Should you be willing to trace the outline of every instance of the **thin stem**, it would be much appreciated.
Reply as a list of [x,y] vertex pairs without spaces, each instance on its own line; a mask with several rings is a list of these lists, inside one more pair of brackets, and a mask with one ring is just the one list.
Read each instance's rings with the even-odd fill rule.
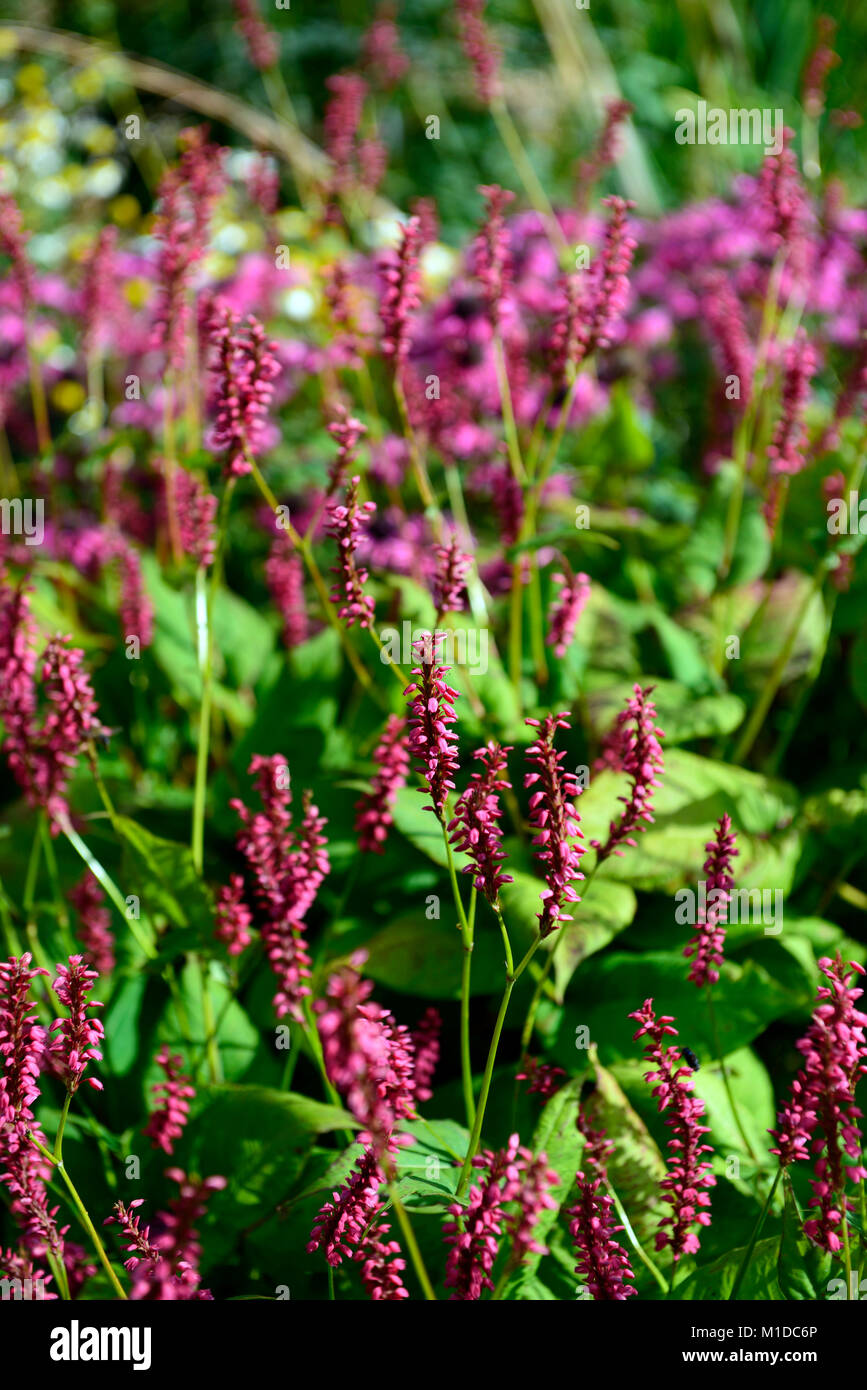
[[742,763],[751,750],[776,695],[792,653],[802,624],[815,594],[821,589],[826,571],[824,563],[816,572],[791,623],[782,646],[768,675],[745,728],[735,749],[732,760],[736,764]]
[[83,1203],[62,1161],[55,1158],[52,1154],[34,1135],[31,1131],[27,1130],[26,1133],[29,1140],[60,1174],[68,1190],[81,1222],[90,1238],[96,1252],[119,1299],[127,1300],[127,1296],[107,1256],[99,1236]]
[[470,994],[472,955],[474,943],[474,933],[465,912],[458,883],[453,853],[445,821],[441,821],[442,830],[453,896],[460,923],[463,951],[461,979],[460,1036],[462,1087],[468,1128],[472,1128],[475,1120],[475,1105],[473,1093],[470,1030]]
[[60,1163],[62,1159],[62,1146],[64,1131],[71,1101],[71,1093],[67,1091],[62,1109],[54,1146],[54,1159],[56,1163]]
[[729,1297],[729,1301],[735,1301],[752,1258],[753,1253],[769,1210],[783,1171],[782,1166],[778,1168],[751,1236]]
[[491,101],[490,110],[499,132],[523,185],[530,202],[545,224],[551,241],[562,260],[569,256],[569,247],[547,195],[526,150],[506,104],[500,95]]
[[400,1224],[415,1272],[424,1293],[426,1301],[438,1301],[425,1267],[413,1228],[397,1191],[396,1182],[392,1179],[388,1185],[389,1194]]
[[727,1098],[734,1120],[742,1141],[751,1159],[759,1169],[760,1163],[747,1136],[742,1123],[739,1111],[734,1099],[723,1054],[712,995],[713,987],[709,981],[707,991],[708,1014],[710,1019],[716,1055],[719,1065]]
[[665,1295],[670,1291],[670,1286],[652,1259],[648,1256],[630,1224],[628,1216],[615,1189],[608,1181],[608,1191],[611,1196],[620,1221],[630,1243],[638,1256],[656,1280]]
[[507,930],[499,906],[494,906],[506,948],[507,960],[506,982],[491,1040],[475,1119],[456,1194],[459,1201],[469,1182],[472,1170],[472,1161],[478,1151],[487,1103],[489,1097],[498,1048],[513,988],[532,958],[541,941],[541,937],[536,938],[517,967],[514,967]]

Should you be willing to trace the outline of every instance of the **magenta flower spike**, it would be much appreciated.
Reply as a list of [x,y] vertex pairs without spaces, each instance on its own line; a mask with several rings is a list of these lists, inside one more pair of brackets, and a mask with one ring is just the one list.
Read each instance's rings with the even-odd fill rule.
[[290,651],[304,642],[309,634],[309,623],[304,592],[304,565],[302,559],[295,553],[287,537],[279,534],[273,541],[265,566],[265,578],[271,596],[282,620],[282,632],[284,644]]
[[315,901],[321,883],[330,870],[324,831],[325,822],[307,791],[302,798],[302,821],[296,830],[292,825],[289,769],[281,755],[267,757],[255,755],[249,769],[262,803],[262,811],[252,813],[238,798],[230,802],[244,824],[236,840],[253,876],[255,896],[264,919],[260,933],[269,962],[279,984],[273,1003],[278,1017],[288,1015],[300,1022],[304,1019],[303,1000],[310,992],[311,961],[304,934],[304,918]]
[[85,961],[99,975],[109,975],[115,967],[115,944],[111,924],[111,914],[105,903],[105,895],[93,874],[88,870],[70,892],[70,900],[79,917],[78,936],[85,949]]
[[708,906],[702,909],[697,931],[682,953],[688,958],[693,957],[688,978],[699,987],[716,982],[719,978],[719,967],[723,961],[723,950],[727,922],[719,920],[729,900],[734,881],[731,871],[733,858],[739,854],[729,815],[724,813],[716,828],[714,839],[705,845],[708,855],[703,865],[706,876],[705,888]]
[[542,893],[543,910],[539,915],[539,930],[542,937],[550,935],[561,923],[573,920],[563,909],[565,905],[581,901],[573,885],[585,876],[579,870],[584,847],[572,842],[583,838],[575,805],[581,789],[574,774],[565,771],[562,766],[567,753],[555,751],[554,742],[557,730],[570,728],[568,716],[562,713],[546,716],[544,720],[526,719],[527,724],[540,730],[539,735],[526,751],[526,759],[539,770],[528,772],[523,780],[525,788],[534,788],[529,801],[529,816],[534,835],[535,853],[545,866],[546,889]]
[[559,584],[559,592],[553,601],[548,616],[549,630],[545,640],[548,645],[552,646],[557,657],[562,658],[572,643],[579,621],[590,596],[590,579],[586,573],[570,573],[555,573],[552,579]]
[[406,1027],[397,1024],[389,1012],[369,1000],[374,984],[361,978],[358,969],[364,960],[363,951],[329,978],[325,997],[315,1003],[327,1074],[362,1127],[358,1141],[371,1147],[379,1165],[388,1162],[402,1140],[398,1132],[402,1121],[413,1114],[415,1101],[415,1059],[412,1040]]
[[367,570],[358,562],[356,553],[368,520],[376,508],[373,502],[358,503],[360,476],[356,475],[347,486],[344,503],[330,505],[327,531],[337,542],[339,563],[331,569],[338,579],[331,591],[331,600],[338,609],[338,616],[346,622],[348,628],[357,623],[364,630],[372,624],[375,607],[374,599],[363,591],[368,578]]
[[694,1077],[691,1068],[682,1062],[681,1050],[665,1040],[678,1035],[671,1016],[655,1016],[652,999],[647,999],[642,1008],[628,1015],[639,1023],[634,1040],[646,1035],[645,1056],[655,1069],[645,1074],[645,1080],[657,1082],[652,1091],[659,1111],[667,1113],[666,1124],[673,1131],[669,1142],[668,1172],[661,1184],[665,1200],[671,1208],[671,1215],[663,1218],[656,1236],[657,1251],[670,1246],[674,1262],[700,1248],[699,1234],[692,1228],[710,1225],[710,1197],[706,1189],[716,1184],[711,1163],[702,1156],[714,1152],[703,1138],[711,1131],[701,1122],[705,1103],[693,1095]]
[[402,1300],[410,1296],[400,1277],[405,1265],[398,1242],[385,1239],[391,1227],[382,1220],[386,1208],[378,1193],[384,1179],[372,1149],[368,1148],[357,1160],[353,1172],[318,1212],[307,1248],[308,1254],[322,1250],[329,1265],[335,1268],[348,1259],[360,1264],[362,1283],[372,1300]]
[[473,874],[474,885],[493,906],[497,904],[501,885],[513,882],[512,877],[504,873],[501,867],[507,857],[501,847],[502,839],[500,793],[512,787],[506,779],[507,757],[512,747],[502,748],[492,741],[473,755],[482,765],[482,770],[472,774],[468,788],[457,800],[454,817],[449,823],[450,841],[472,861],[463,870]]
[[224,943],[230,956],[240,955],[251,942],[250,928],[252,924],[252,914],[244,899],[244,883],[243,876],[239,874],[232,874],[228,885],[221,885],[218,891],[216,910],[217,925],[214,933],[216,938]]
[[485,0],[456,0],[456,8],[460,38],[466,56],[474,72],[479,99],[488,106],[500,91],[500,76],[501,52],[485,21]]
[[84,1075],[88,1063],[101,1060],[102,1054],[100,1050],[104,1033],[103,1026],[99,1020],[89,1016],[88,1010],[99,1009],[104,1005],[88,998],[98,975],[85,964],[83,956],[70,956],[68,965],[57,964],[57,975],[51,986],[68,1012],[68,1017],[57,1020],[49,1031],[58,1033],[50,1048],[68,1092],[73,1095],[85,1078],[94,1089],[103,1090],[102,1083],[95,1077]]
[[276,354],[276,344],[267,341],[263,326],[251,314],[244,325],[240,325],[238,318],[225,304],[219,303],[215,307],[210,336],[214,354],[214,418],[213,434],[215,446],[226,453],[226,472],[232,476],[241,476],[252,471],[252,461],[261,453],[266,425],[266,416],[273,394],[273,383],[281,370]]
[[665,733],[655,725],[656,709],[650,698],[653,687],[642,688],[636,683],[633,695],[619,715],[612,736],[606,740],[606,763],[628,773],[632,779],[632,789],[629,798],[619,798],[625,804],[619,820],[611,822],[607,841],[603,845],[598,841],[590,841],[601,862],[612,854],[622,855],[621,844],[636,846],[634,835],[645,830],[648,824],[653,822],[652,808],[654,790],[661,785],[660,779],[664,766],[661,740]]
[[461,550],[456,536],[452,535],[446,544],[437,545],[434,550],[437,562],[432,584],[433,597],[436,608],[437,618],[436,627],[443,615],[449,612],[461,612],[466,606],[466,579],[472,564],[472,557]]
[[613,1198],[605,1191],[607,1180],[607,1160],[614,1151],[614,1145],[606,1139],[604,1131],[596,1131],[579,1115],[578,1128],[584,1133],[586,1142],[582,1158],[583,1167],[576,1174],[579,1201],[569,1209],[570,1231],[579,1258],[575,1271],[595,1301],[624,1301],[637,1292],[629,1281],[635,1279],[628,1255],[615,1237],[623,1228],[615,1219]]
[[195,1089],[183,1071],[183,1058],[178,1055],[172,1055],[168,1047],[164,1046],[156,1056],[156,1064],[164,1071],[165,1079],[156,1083],[151,1089],[157,1104],[143,1132],[151,1140],[153,1147],[161,1149],[168,1154],[173,1154],[175,1141],[181,1136],[189,1118],[190,1102],[196,1095]]
[[401,238],[397,252],[390,255],[383,263],[385,286],[382,296],[380,310],[383,328],[382,339],[382,353],[392,362],[396,375],[402,372],[410,347],[410,317],[420,303],[420,274],[418,261],[421,241],[419,218],[411,217],[401,230]]
[[855,1006],[864,991],[853,987],[854,980],[866,972],[857,962],[844,962],[839,954],[834,961],[825,956],[817,962],[828,983],[819,987],[811,1025],[797,1045],[805,1064],[792,1085],[791,1096],[778,1115],[776,1129],[770,1132],[778,1145],[770,1151],[778,1156],[781,1168],[814,1155],[813,1196],[809,1205],[818,1213],[804,1224],[805,1233],[824,1249],[834,1252],[841,1248],[840,1230],[846,1212],[854,1207],[844,1192],[847,1177],[855,1183],[867,1176],[862,1161],[861,1112],[855,1101],[855,1086],[867,1070],[866,1015]]
[[443,1225],[444,1240],[449,1248],[444,1284],[451,1290],[450,1301],[477,1301],[485,1289],[494,1290],[491,1274],[505,1233],[511,1238],[510,1267],[518,1267],[531,1253],[546,1254],[547,1250],[535,1237],[535,1228],[544,1211],[557,1209],[558,1204],[549,1190],[560,1182],[558,1175],[548,1167],[545,1153],[535,1155],[520,1144],[518,1134],[512,1134],[506,1147],[497,1153],[485,1151],[473,1158],[473,1167],[484,1172],[479,1183],[470,1187],[466,1208],[456,1203],[447,1208],[451,1219]]
[[512,269],[509,248],[509,235],[505,220],[505,210],[514,199],[515,194],[496,185],[482,185],[479,190],[485,199],[485,214],[481,228],[473,244],[472,255],[473,272],[480,284],[491,324],[496,328],[500,321],[503,301],[508,291],[512,276]]
[[411,764],[407,723],[402,716],[391,714],[373,754],[377,770],[374,776],[371,791],[363,795],[356,803],[355,831],[358,836],[358,848],[363,853],[383,854],[389,830],[393,822],[392,810],[399,792],[408,780]]
[[424,634],[412,644],[418,663],[411,672],[418,679],[406,688],[405,695],[411,695],[409,725],[410,729],[409,750],[418,762],[431,802],[429,808],[442,820],[448,795],[454,788],[454,777],[458,769],[457,736],[452,727],[458,720],[453,704],[459,693],[446,684],[444,678],[450,668],[439,664],[438,653],[443,634]]

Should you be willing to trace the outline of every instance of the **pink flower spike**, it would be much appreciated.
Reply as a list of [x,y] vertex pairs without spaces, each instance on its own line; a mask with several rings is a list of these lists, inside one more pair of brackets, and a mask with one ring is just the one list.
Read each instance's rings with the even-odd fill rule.
[[576,1173],[579,1200],[567,1213],[571,1219],[569,1228],[578,1254],[576,1272],[595,1301],[624,1301],[637,1291],[628,1283],[634,1276],[627,1253],[614,1237],[623,1227],[615,1223],[612,1198],[605,1190],[607,1179],[606,1160],[614,1151],[614,1145],[604,1138],[604,1131],[595,1131],[580,1115],[576,1126],[584,1133],[586,1141],[583,1156],[583,1168]]
[[[69,1095],[75,1094],[84,1077],[88,1062],[101,1060],[103,1054],[99,1051],[104,1033],[102,1023],[88,1016],[88,1010],[103,1008],[102,1003],[87,999],[98,974],[86,966],[83,956],[70,956],[68,966],[58,964],[56,978],[51,985],[60,1001],[69,1010],[69,1016],[56,1021],[48,1032],[58,1032],[50,1047]],[[93,1077],[87,1077],[88,1084],[99,1090],[103,1089],[101,1081]]]
[[150,1138],[154,1148],[159,1148],[168,1154],[173,1154],[175,1141],[180,1137],[189,1118],[190,1102],[195,1096],[196,1092],[189,1079],[182,1071],[183,1060],[180,1056],[172,1055],[168,1047],[164,1046],[156,1057],[156,1064],[165,1072],[165,1080],[156,1083],[152,1088],[153,1094],[158,1103],[143,1132],[145,1136]]
[[864,991],[854,986],[857,977],[866,973],[857,962],[844,962],[839,953],[834,961],[824,956],[817,964],[829,983],[819,987],[811,1025],[797,1045],[805,1064],[793,1083],[791,1097],[778,1115],[776,1130],[770,1131],[778,1146],[773,1149],[783,1167],[814,1154],[816,1158],[810,1205],[818,1213],[804,1224],[804,1232],[825,1250],[836,1251],[841,1247],[840,1228],[846,1212],[854,1207],[845,1194],[846,1177],[855,1183],[867,1176],[862,1161],[861,1112],[855,1101],[855,1086],[867,1070],[866,1015],[855,1006]]
[[443,633],[424,634],[412,644],[419,664],[411,672],[418,678],[404,693],[414,695],[410,705],[410,752],[418,760],[431,800],[430,809],[442,820],[447,797],[454,788],[454,777],[458,769],[457,736],[452,727],[458,721],[453,704],[459,693],[445,683],[444,678],[450,668],[438,664],[438,652]]
[[603,845],[598,841],[591,841],[600,863],[613,854],[622,855],[621,843],[635,847],[634,835],[645,830],[647,825],[653,821],[652,808],[654,790],[661,785],[660,779],[664,766],[661,741],[665,733],[655,725],[656,709],[650,698],[653,687],[642,688],[636,683],[633,695],[619,715],[613,733],[606,741],[606,763],[628,773],[632,779],[632,789],[629,798],[618,798],[625,803],[619,822],[611,821],[607,842]]
[[366,569],[357,562],[356,553],[366,522],[376,509],[374,503],[369,501],[359,505],[358,492],[360,478],[357,474],[347,486],[344,503],[330,505],[327,531],[337,541],[339,564],[331,570],[339,577],[331,592],[331,600],[338,608],[338,615],[350,628],[357,622],[362,629],[368,628],[372,622],[375,606],[374,599],[363,591],[368,578]]
[[546,889],[542,893],[543,910],[539,915],[539,930],[542,937],[549,935],[564,921],[573,920],[563,911],[564,905],[581,901],[573,885],[584,877],[580,870],[580,861],[585,851],[583,846],[571,842],[583,838],[575,805],[581,789],[574,774],[564,771],[561,765],[566,757],[565,751],[555,752],[554,743],[557,729],[570,729],[568,715],[564,714],[548,714],[542,722],[527,718],[526,724],[540,729],[539,737],[526,750],[526,759],[539,770],[528,772],[523,780],[525,788],[534,788],[529,801],[529,819],[535,834],[533,842],[537,856],[545,866]]
[[393,822],[392,810],[399,791],[406,784],[410,771],[411,761],[406,720],[399,715],[391,714],[374,752],[374,761],[377,767],[370,792],[364,794],[356,804],[355,830],[359,838],[359,850],[363,853],[383,854],[389,830]]
[[731,818],[725,813],[716,828],[714,840],[704,845],[709,854],[703,866],[706,877],[705,889],[710,906],[702,910],[697,931],[682,953],[687,957],[696,956],[690,967],[688,979],[699,987],[719,980],[719,967],[722,963],[726,923],[720,919],[729,900],[734,881],[731,872],[732,859],[740,853],[735,847],[735,836],[731,829]]
[[665,1200],[673,1213],[662,1220],[656,1238],[656,1249],[671,1246],[674,1262],[700,1248],[699,1235],[692,1227],[710,1225],[710,1195],[704,1190],[716,1184],[711,1163],[702,1156],[714,1152],[702,1139],[711,1131],[701,1122],[705,1103],[693,1095],[694,1077],[691,1068],[682,1062],[681,1049],[669,1045],[665,1039],[678,1036],[672,1017],[655,1016],[652,999],[647,999],[642,1008],[628,1015],[640,1023],[633,1040],[646,1036],[651,1040],[645,1045],[645,1057],[655,1068],[644,1079],[656,1082],[652,1092],[660,1112],[667,1112],[666,1124],[673,1131],[669,1142],[668,1172],[661,1184]]
[[586,573],[570,573],[555,573],[552,578],[560,586],[558,594],[551,604],[548,617],[549,631],[545,639],[547,644],[554,647],[556,657],[564,657],[573,640],[579,621],[590,596],[590,579]]

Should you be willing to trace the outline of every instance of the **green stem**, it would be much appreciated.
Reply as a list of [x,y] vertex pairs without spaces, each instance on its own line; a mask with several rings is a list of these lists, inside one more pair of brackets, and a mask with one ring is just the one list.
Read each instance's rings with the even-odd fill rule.
[[754,1250],[760,1235],[783,1171],[782,1166],[778,1168],[751,1236],[729,1297],[729,1301],[735,1301],[751,1261]]
[[653,1276],[666,1296],[670,1290],[670,1286],[654,1262],[646,1253],[636,1235],[629,1221],[628,1216],[616,1191],[609,1181],[608,1190],[611,1196],[620,1221],[630,1243],[638,1256]]
[[468,1127],[472,1128],[475,1120],[475,1106],[473,1093],[470,1032],[470,994],[472,955],[474,943],[474,932],[466,915],[458,883],[453,853],[444,819],[441,824],[453,897],[460,924],[463,951],[461,981],[460,1038],[462,1087]]
[[64,1131],[71,1101],[71,1093],[67,1091],[64,1101],[57,1132],[55,1140],[54,1153],[54,1159],[56,1163],[62,1162],[62,1146]]
[[68,1190],[81,1222],[90,1238],[96,1252],[119,1299],[127,1300],[127,1296],[107,1256],[99,1236],[83,1203],[62,1161],[55,1158],[47,1148],[29,1131],[26,1131],[28,1139],[59,1173]]
[[760,1163],[747,1136],[742,1123],[739,1111],[734,1099],[723,1054],[712,995],[713,988],[712,984],[708,982],[707,997],[708,1009],[715,1049],[721,1072],[725,1091],[734,1120],[742,1141],[751,1159],[759,1169]]
[[514,967],[508,935],[499,907],[495,907],[507,953],[507,967],[506,982],[490,1045],[474,1123],[456,1194],[457,1200],[461,1198],[468,1185],[472,1171],[472,1161],[478,1151],[487,1103],[489,1097],[499,1044],[512,992],[515,984],[529,963],[542,939],[537,937],[517,967]]
[[735,749],[732,760],[736,764],[742,763],[751,750],[776,695],[792,653],[800,629],[814,596],[822,587],[826,571],[823,563],[816,572],[789,627],[784,642],[768,675],[745,728]]
[[423,1290],[426,1301],[438,1301],[424,1264],[413,1229],[401,1200],[398,1196],[396,1182],[392,1179],[388,1185],[389,1194],[399,1221],[415,1272]]

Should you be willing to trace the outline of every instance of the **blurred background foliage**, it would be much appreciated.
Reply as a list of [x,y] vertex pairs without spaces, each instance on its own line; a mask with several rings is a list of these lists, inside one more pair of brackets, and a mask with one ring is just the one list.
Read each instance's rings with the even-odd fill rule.
[[[762,152],[755,146],[680,147],[675,141],[675,111],[703,99],[713,106],[781,109],[788,124],[812,147],[820,135],[822,173],[844,176],[854,201],[864,193],[867,133],[849,117],[866,85],[867,9],[852,0],[834,7],[836,65],[829,76],[827,105],[819,131],[808,130],[801,89],[805,63],[817,44],[817,25],[824,8],[807,0],[771,0],[748,4],[733,0],[614,0],[595,0],[584,10],[570,0],[490,0],[486,15],[504,52],[508,99],[542,180],[556,204],[574,201],[578,164],[591,148],[608,98],[621,94],[635,106],[632,129],[610,182],[648,215],[691,198],[727,191],[733,172],[756,168]],[[457,242],[476,222],[478,182],[514,183],[514,171],[479,100],[458,40],[454,6],[445,0],[400,0],[396,7],[403,45],[413,62],[410,74],[391,98],[380,98],[375,121],[391,152],[384,194],[402,208],[419,195],[434,195],[439,204],[446,241]],[[129,0],[121,6],[102,0],[3,0],[3,20],[70,31],[178,69],[265,110],[269,109],[261,77],[251,65],[229,1]],[[364,32],[377,12],[374,0],[293,0],[286,11],[262,1],[260,13],[280,38],[282,72],[302,128],[315,139],[319,135],[328,75],[357,64]],[[184,111],[173,103],[142,93],[142,106],[167,150]],[[3,108],[36,79],[4,65]],[[425,116],[440,115],[441,139],[425,138]],[[220,139],[231,141],[232,132],[216,127]]]

